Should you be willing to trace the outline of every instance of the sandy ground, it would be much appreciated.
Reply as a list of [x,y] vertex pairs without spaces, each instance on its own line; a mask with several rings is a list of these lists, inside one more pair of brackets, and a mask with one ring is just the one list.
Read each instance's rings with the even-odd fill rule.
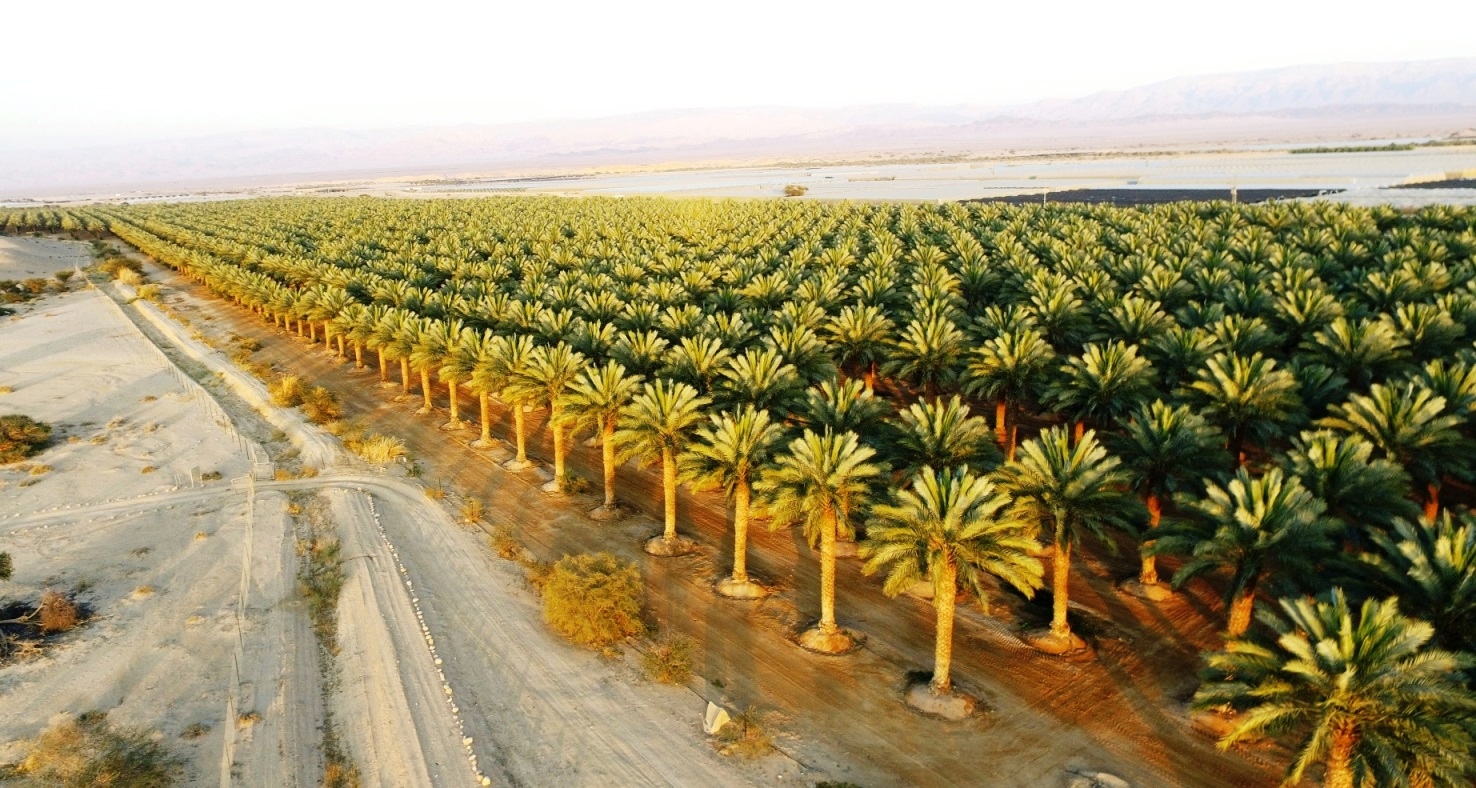
[[[687,690],[731,708],[757,707],[768,713],[785,756],[802,765],[809,779],[845,779],[864,785],[1064,785],[1075,771],[1105,771],[1126,777],[1135,785],[1221,786],[1274,784],[1279,770],[1274,754],[1256,751],[1220,752],[1189,724],[1183,703],[1193,691],[1199,651],[1217,646],[1221,617],[1213,588],[1197,584],[1177,601],[1153,606],[1119,593],[1114,584],[1136,571],[1131,551],[1115,559],[1090,550],[1072,576],[1072,599],[1080,627],[1096,643],[1096,658],[1074,663],[1040,655],[1018,641],[1016,628],[1041,624],[1049,609],[998,595],[992,615],[962,609],[956,633],[955,681],[984,700],[987,712],[963,724],[940,723],[910,712],[900,701],[906,676],[931,663],[932,610],[918,599],[886,599],[855,561],[842,561],[838,578],[841,619],[869,635],[865,649],[843,658],[818,657],[800,650],[789,641],[794,629],[817,616],[815,556],[792,531],[753,531],[749,568],[779,593],[757,604],[718,599],[710,587],[731,560],[725,507],[717,496],[681,493],[682,530],[703,544],[700,555],[674,560],[645,557],[638,545],[658,527],[645,511],[613,525],[592,522],[584,514],[597,503],[590,495],[555,498],[539,493],[536,476],[510,474],[491,462],[503,452],[480,452],[467,446],[476,431],[448,434],[438,429],[445,411],[421,419],[410,415],[419,402],[393,403],[395,392],[371,385],[374,376],[272,328],[166,271],[155,275],[175,292],[175,309],[221,339],[237,333],[263,342],[257,360],[281,365],[337,392],[352,415],[406,440],[429,478],[475,495],[488,504],[492,522],[514,525],[523,544],[544,561],[577,551],[608,550],[638,562],[647,578],[647,604],[664,629],[694,638],[700,675]],[[484,766],[508,759],[507,775],[521,777],[548,760],[517,747],[502,753],[497,717],[463,716]],[[522,644],[542,631],[537,627],[468,647],[470,673],[488,671],[500,663],[488,657],[501,642],[509,661],[525,659]],[[639,508],[653,509],[659,501],[656,478],[627,466],[619,472],[621,496]],[[451,528],[395,534],[415,521],[384,520],[392,543],[402,546],[401,562],[417,573],[402,545],[460,539]],[[449,579],[447,594],[419,594],[428,618],[458,592],[463,577],[483,578],[470,567],[442,573],[427,565],[419,576]],[[571,468],[587,478],[597,478],[598,449],[578,445],[572,450]],[[436,639],[439,646],[485,635],[473,617]],[[602,773],[589,763],[573,761],[575,783]],[[517,700],[491,695],[475,705],[479,712]],[[471,560],[467,547],[425,552]],[[495,435],[507,436],[507,418],[495,407]],[[514,605],[532,606],[530,596],[512,594]],[[542,434],[533,451],[548,451]],[[491,751],[481,749],[484,739],[498,742]],[[530,740],[548,743],[551,733]]]
[[53,276],[57,271],[88,266],[91,261],[86,246],[75,242],[46,238],[15,238],[0,236],[0,280],[11,280],[20,281],[27,278]]
[[[0,588],[4,598],[33,598],[43,586],[76,589],[95,617],[36,658],[0,667],[0,763],[19,756],[21,744],[59,714],[103,708],[118,722],[153,727],[187,762],[189,784],[316,785],[322,774],[321,731],[327,709],[366,786],[510,784],[799,784],[805,768],[780,754],[742,765],[718,756],[699,729],[704,700],[689,689],[655,686],[638,678],[629,660],[613,662],[565,644],[547,632],[518,569],[494,557],[481,533],[463,529],[415,483],[368,470],[294,415],[264,405],[264,389],[144,301],[121,307],[101,290],[80,290],[34,302],[0,328],[0,369],[15,392],[0,396],[0,412],[25,412],[65,428],[59,442],[32,461],[54,466],[39,477],[7,468],[0,503],[0,549],[15,554],[16,578]],[[286,494],[324,500],[342,542],[346,581],[339,605],[340,639],[325,710],[313,633],[295,589],[302,516]],[[232,482],[268,453],[284,467],[307,462],[325,471],[317,478],[281,481]],[[220,471],[223,481],[194,482],[195,467]],[[191,726],[203,736],[181,738]]]

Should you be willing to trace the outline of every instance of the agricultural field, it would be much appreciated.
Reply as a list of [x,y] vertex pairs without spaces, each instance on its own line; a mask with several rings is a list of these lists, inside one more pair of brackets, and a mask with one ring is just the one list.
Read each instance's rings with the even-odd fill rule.
[[[1218,785],[1309,778],[1331,785],[1468,784],[1476,772],[1476,701],[1467,678],[1476,644],[1476,517],[1471,514],[1476,463],[1476,209],[1433,206],[1411,211],[1323,203],[1182,203],[1140,208],[982,204],[861,205],[808,202],[514,197],[483,200],[293,199],[0,212],[0,230],[117,239],[274,328],[301,336],[415,402],[448,444],[499,457],[506,471],[536,477],[547,496],[577,496],[589,484],[594,506],[572,527],[592,530],[648,510],[661,528],[640,545],[659,564],[703,551],[689,490],[718,490],[730,507],[721,575],[685,614],[700,619],[723,597],[757,603],[777,590],[746,566],[750,538],[789,528],[810,564],[789,651],[813,660],[859,660],[888,644],[867,643],[880,609],[837,592],[851,556],[884,596],[930,600],[929,661],[894,677],[920,740],[1008,706],[1012,676],[970,674],[983,631],[1004,632],[1031,671],[1056,670],[1068,694],[1072,675],[1124,647],[1106,636],[1128,605],[1178,622],[1198,610],[1199,632],[1138,623],[1158,641],[1204,653],[1197,666],[1171,659],[1146,668],[1158,686],[1186,686],[1144,702],[1162,712],[1135,782]],[[1089,607],[1072,599],[1088,581],[1110,589]],[[592,482],[579,477],[586,449],[597,453]],[[1008,735],[1005,724],[968,741]]]

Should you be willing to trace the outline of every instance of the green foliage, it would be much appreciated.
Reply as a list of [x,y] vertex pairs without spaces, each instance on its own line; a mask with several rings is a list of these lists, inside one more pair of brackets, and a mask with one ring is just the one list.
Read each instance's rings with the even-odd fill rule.
[[13,575],[13,560],[11,554],[7,552],[0,552],[0,581],[9,581]]
[[14,463],[36,455],[50,443],[53,428],[49,425],[38,421],[24,415],[14,414],[0,416],[0,464]]
[[183,775],[183,761],[171,753],[145,729],[115,726],[108,721],[105,712],[88,712],[75,719],[69,718],[56,723],[27,744],[26,755],[17,767],[18,775],[37,785],[65,788],[90,788],[104,785],[119,788],[163,788],[176,784]]
[[567,555],[554,564],[542,587],[545,622],[557,633],[576,644],[594,648],[604,648],[643,634],[646,629],[641,617],[643,584],[638,568],[608,553]]
[[659,640],[651,644],[642,656],[643,671],[648,678],[659,683],[680,685],[688,682],[692,675],[692,640],[681,636],[674,636]]

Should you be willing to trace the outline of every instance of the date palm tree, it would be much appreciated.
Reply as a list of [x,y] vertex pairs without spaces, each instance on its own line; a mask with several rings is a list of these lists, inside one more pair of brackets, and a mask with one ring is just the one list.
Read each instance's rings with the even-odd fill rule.
[[875,388],[878,364],[886,357],[886,350],[894,332],[894,324],[879,306],[862,304],[856,304],[845,307],[825,324],[825,330],[837,352],[837,359],[841,370],[859,370],[868,390]]
[[702,419],[702,410],[710,401],[687,384],[659,380],[643,385],[642,389],[620,412],[621,425],[613,435],[613,440],[623,458],[635,457],[643,466],[659,461],[662,468],[664,503],[664,533],[646,543],[646,551],[654,555],[671,556],[687,552],[690,546],[677,538],[677,458],[685,450]]
[[516,387],[515,383],[525,375],[533,359],[536,347],[531,335],[523,334],[508,339],[494,348],[496,355],[489,371],[503,382],[499,395],[513,415],[516,449],[516,456],[504,466],[510,470],[518,471],[533,467],[526,454],[526,407],[528,403],[520,396],[533,394],[529,389]]
[[1419,385],[1413,383],[1402,386],[1374,384],[1367,395],[1353,395],[1346,403],[1331,407],[1331,415],[1318,422],[1322,426],[1363,437],[1375,446],[1384,457],[1400,464],[1424,491],[1424,512],[1426,519],[1434,520],[1439,510],[1439,496],[1442,479],[1446,474],[1463,475],[1468,467],[1468,448],[1456,428],[1461,424],[1461,416],[1447,413],[1445,400]]
[[448,346],[442,359],[438,374],[439,379],[447,385],[450,410],[449,419],[441,428],[447,430],[463,430],[467,425],[460,419],[459,400],[459,385],[469,382],[475,370],[477,358],[484,349],[485,337],[470,328],[463,327],[454,344]]
[[1370,600],[1354,611],[1340,589],[1318,598],[1280,600],[1281,614],[1262,617],[1271,632],[1263,636],[1233,639],[1207,659],[1207,680],[1192,699],[1191,708],[1205,710],[1227,707],[1241,713],[1233,728],[1219,740],[1222,749],[1252,737],[1294,738],[1294,757],[1282,785],[1298,785],[1315,763],[1323,766],[1322,784],[1331,788],[1379,785],[1469,785],[1476,774],[1476,747],[1470,721],[1476,714],[1476,698],[1464,687],[1462,673],[1476,665],[1471,657],[1427,647],[1435,631],[1428,623],[1401,616],[1396,599]]
[[615,517],[618,510],[615,491],[615,473],[618,466],[614,437],[622,410],[641,388],[642,378],[628,374],[624,366],[613,360],[600,367],[586,367],[570,385],[564,412],[574,426],[576,431],[588,428],[597,432],[602,451],[604,504],[591,515],[599,519],[609,519]]
[[1470,623],[1476,620],[1476,516],[1466,513],[1454,516],[1447,510],[1435,521],[1396,519],[1388,531],[1375,531],[1372,537],[1373,549],[1358,558],[1373,569],[1372,582],[1380,590],[1397,596],[1402,609],[1408,614],[1427,620],[1435,627],[1435,638],[1447,649],[1476,652],[1476,633]]
[[904,328],[883,368],[887,374],[919,384],[926,398],[936,401],[941,387],[952,385],[958,380],[966,347],[965,336],[947,315],[936,313],[923,319],[910,321]]
[[1088,423],[1105,428],[1112,427],[1151,391],[1154,378],[1150,362],[1138,355],[1138,347],[1120,342],[1112,342],[1105,344],[1091,344],[1086,347],[1082,356],[1068,359],[1061,378],[1049,391],[1047,398],[1053,408],[1068,415],[1075,422],[1074,437],[1079,440]]
[[733,504],[734,553],[732,575],[717,584],[717,591],[726,597],[750,599],[763,595],[763,588],[750,580],[746,570],[746,553],[753,484],[760,469],[767,463],[778,446],[783,430],[771,418],[767,411],[746,407],[734,413],[713,414],[709,425],[699,428],[693,441],[679,462],[682,473],[696,488],[721,486]]
[[495,394],[500,394],[506,383],[506,372],[501,362],[508,352],[507,345],[509,340],[505,337],[495,334],[489,329],[482,332],[475,341],[463,347],[461,351],[471,357],[471,371],[467,386],[478,396],[479,408],[480,437],[470,445],[477,448],[490,448],[493,444],[491,433],[491,416],[490,399]]
[[563,341],[553,346],[535,348],[528,361],[519,374],[512,375],[504,391],[509,399],[532,409],[547,408],[549,412],[548,425],[552,437],[554,466],[553,477],[543,488],[546,492],[563,493],[566,482],[566,431],[569,424],[564,412],[569,387],[584,368],[585,358]]
[[1070,563],[1074,545],[1088,533],[1104,538],[1107,527],[1130,529],[1135,501],[1125,492],[1131,477],[1098,441],[1094,431],[1088,430],[1074,444],[1065,427],[1054,427],[1020,446],[1020,457],[997,470],[996,481],[1013,500],[1011,516],[1037,525],[1039,535],[1048,534],[1054,547],[1053,564],[1053,611],[1050,629],[1045,636],[1033,639],[1035,646],[1050,653],[1066,653],[1083,649],[1086,643],[1072,633],[1067,617]]
[[1221,353],[1207,360],[1190,387],[1199,399],[1206,417],[1227,433],[1227,447],[1238,466],[1244,464],[1247,441],[1262,444],[1281,433],[1283,424],[1300,408],[1297,379],[1288,371],[1276,369],[1276,362],[1258,353],[1250,357]]
[[815,433],[808,430],[794,440],[761,475],[754,487],[772,518],[771,527],[776,529],[800,522],[811,547],[820,546],[820,576],[821,616],[818,624],[800,635],[799,642],[805,648],[823,653],[840,653],[850,650],[856,643],[855,637],[838,626],[835,617],[835,569],[837,540],[841,536],[853,536],[852,517],[860,513],[872,496],[871,486],[883,469],[873,461],[874,451],[861,443],[854,433]]
[[979,347],[966,372],[965,389],[970,394],[991,398],[995,401],[995,422],[996,440],[1005,450],[1007,459],[1013,459],[1015,447],[1014,431],[1010,427],[1017,419],[1022,405],[1035,399],[1044,389],[1056,366],[1056,353],[1040,333],[1027,327],[1020,327],[992,338]]
[[1122,435],[1108,438],[1108,444],[1130,474],[1132,488],[1138,493],[1148,512],[1148,530],[1146,534],[1138,583],[1144,596],[1161,599],[1167,591],[1160,586],[1155,555],[1150,549],[1152,542],[1148,541],[1160,525],[1164,503],[1180,492],[1191,492],[1202,489],[1202,480],[1226,466],[1223,436],[1187,406],[1170,406],[1159,399],[1134,411]]
[[[421,320],[412,313],[394,308],[383,322],[376,327],[375,339],[383,373],[386,360],[399,362],[401,395],[397,399],[408,398],[410,391],[409,357],[414,347],[420,328]],[[382,381],[382,385],[394,386],[387,379]]]
[[1369,526],[1384,527],[1397,518],[1413,518],[1418,511],[1410,501],[1410,480],[1408,474],[1396,463],[1385,458],[1373,458],[1374,446],[1359,435],[1318,430],[1302,432],[1289,449],[1284,465],[1290,473],[1295,474],[1309,491],[1327,504],[1327,513],[1343,522],[1348,535],[1362,541],[1361,532]]
[[1184,555],[1187,559],[1171,580],[1176,588],[1200,574],[1220,570],[1229,574],[1225,595],[1228,611],[1227,638],[1243,635],[1251,622],[1257,592],[1264,581],[1272,577],[1313,577],[1318,560],[1332,551],[1331,535],[1337,531],[1336,522],[1324,516],[1325,504],[1305,489],[1296,477],[1289,477],[1276,467],[1257,478],[1241,467],[1227,485],[1208,484],[1205,498],[1193,504],[1199,518],[1168,528],[1153,547],[1154,552]]
[[852,379],[843,382],[825,381],[807,391],[806,402],[799,414],[804,424],[817,433],[828,431],[839,433],[849,431],[857,433],[874,450],[878,445],[868,440],[891,412],[891,407],[887,400],[877,396],[860,381]]
[[788,412],[803,395],[804,384],[793,365],[786,363],[782,355],[772,348],[750,348],[733,359],[721,373],[722,377],[716,396],[717,402],[733,410],[746,405],[759,409]]
[[951,667],[955,599],[961,587],[988,604],[983,579],[990,575],[1030,597],[1042,584],[1043,567],[1033,553],[1040,547],[1032,535],[1035,525],[1009,516],[1009,499],[986,477],[976,476],[961,468],[937,471],[926,467],[912,479],[911,489],[898,493],[896,503],[875,506],[869,534],[861,549],[867,575],[887,569],[883,592],[893,597],[926,578],[932,584],[936,620],[934,668],[930,686],[936,695],[952,694]]
[[667,364],[662,372],[663,376],[692,386],[705,396],[711,396],[715,385],[731,362],[733,354],[719,339],[711,338],[686,337],[675,347],[668,351]]
[[982,418],[971,416],[969,407],[956,395],[946,402],[916,402],[899,413],[899,428],[894,440],[894,452],[904,478],[910,478],[924,468],[965,467],[975,472],[986,472],[998,464],[999,454],[991,440],[989,426]]
[[423,406],[416,412],[422,415],[431,413],[433,409],[431,370],[438,370],[460,341],[467,329],[460,320],[445,321],[428,319],[423,322],[408,358],[411,365],[420,375],[423,395]]

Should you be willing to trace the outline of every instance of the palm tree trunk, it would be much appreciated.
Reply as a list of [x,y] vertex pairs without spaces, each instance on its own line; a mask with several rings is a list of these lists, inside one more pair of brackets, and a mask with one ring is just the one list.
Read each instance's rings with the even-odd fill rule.
[[457,381],[451,379],[448,384],[450,411],[450,424],[456,426],[460,426],[459,413],[459,402]]
[[606,509],[612,509],[616,506],[615,489],[615,476],[616,464],[615,449],[613,441],[616,425],[615,419],[611,418],[606,420],[601,437],[604,491],[604,505]]
[[818,627],[823,634],[829,635],[839,631],[835,619],[835,576],[837,525],[834,512],[826,513],[821,535],[821,617]]
[[1232,638],[1240,637],[1247,631],[1251,622],[1255,598],[1255,589],[1247,588],[1232,599],[1227,630],[1227,637]]
[[[1145,553],[1142,558],[1139,582],[1145,586],[1158,585],[1159,579],[1156,569],[1156,556]],[[1144,498],[1149,515],[1149,530],[1151,531],[1159,526],[1161,519],[1162,505],[1158,495],[1150,494]],[[1151,543],[1146,541],[1143,546],[1145,550]]]
[[946,694],[951,692],[951,657],[957,586],[957,568],[951,563],[947,562],[939,568],[942,576],[935,589],[934,602],[936,616],[935,663],[931,686],[936,693]]
[[732,578],[735,583],[745,583],[749,580],[746,571],[746,551],[750,513],[751,488],[746,480],[741,480],[734,488],[734,553]]
[[877,380],[877,369],[876,364],[873,360],[867,367],[863,374],[865,386],[868,391],[874,391]]
[[1324,783],[1325,788],[1354,788],[1354,777],[1352,765],[1352,752],[1357,743],[1358,737],[1356,729],[1350,725],[1336,727],[1332,733],[1330,747],[1325,764]]
[[481,437],[481,440],[484,445],[490,445],[491,441],[490,428],[490,398],[486,391],[479,393]]
[[363,360],[363,343],[358,341],[354,341],[355,367],[357,369],[364,369],[365,366]]
[[676,539],[677,492],[676,461],[673,451],[669,448],[664,448],[662,454],[665,525],[664,538],[668,543]]
[[1003,447],[1006,443],[1008,439],[1007,419],[1008,407],[1007,400],[1002,397],[997,399],[995,411],[995,427],[997,442]]
[[1083,440],[1086,425],[1084,420],[1077,420],[1074,425],[1073,440],[1073,445],[1079,444]]
[[565,468],[565,438],[564,429],[560,422],[558,413],[551,406],[549,417],[549,425],[552,435],[554,462],[554,476],[553,481],[555,489],[559,492],[563,492],[564,488]]
[[336,336],[337,350],[337,355],[340,359],[346,357],[345,340],[344,335],[340,334]]
[[432,399],[430,375],[429,368],[423,368],[420,371],[424,402],[421,412],[429,414],[432,410]]
[[316,333],[316,324],[309,320],[306,321],[309,341],[309,344],[315,344],[317,340]]
[[407,395],[411,392],[410,373],[408,358],[400,358],[401,372],[402,393]]
[[1423,511],[1425,519],[1433,523],[1439,513],[1440,499],[1440,486],[1439,482],[1432,482],[1426,485],[1426,499],[1424,505]]
[[510,404],[514,417],[517,451],[516,462],[520,464],[527,463],[525,431],[525,415],[521,403],[515,402]]
[[1068,589],[1071,549],[1070,542],[1057,538],[1053,559],[1053,615],[1050,629],[1051,635],[1064,639],[1070,639],[1071,632],[1067,617],[1069,593]]
[[377,355],[381,383],[390,383],[387,361],[383,349],[378,349],[375,354]]
[[1018,424],[1016,419],[1012,419],[1012,423],[1010,427],[1010,439],[1007,447],[1006,456],[1006,461],[1010,463],[1014,461],[1018,444]]

